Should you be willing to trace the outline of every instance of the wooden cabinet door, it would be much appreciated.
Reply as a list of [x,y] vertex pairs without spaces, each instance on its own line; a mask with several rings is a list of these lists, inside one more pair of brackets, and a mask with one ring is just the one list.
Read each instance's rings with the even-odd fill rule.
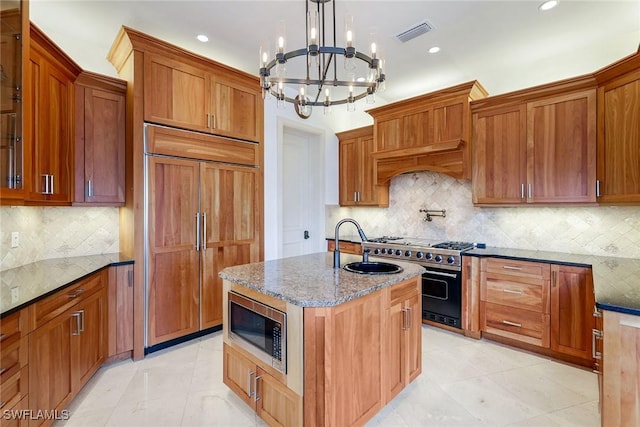
[[199,163],[194,161],[150,157],[148,161],[149,178],[149,232],[148,303],[149,315],[148,344],[152,345],[198,331],[199,327],[199,261],[198,232],[200,225],[198,198]]
[[252,141],[261,141],[263,114],[261,106],[262,99],[260,91],[253,81],[251,85],[229,78],[217,75],[211,78],[211,117],[210,121],[211,131],[216,134]]
[[203,69],[159,55],[144,53],[144,121],[182,128],[208,132],[210,119],[209,112],[209,80],[207,72]]
[[402,302],[398,302],[387,309],[386,314],[387,328],[385,341],[385,359],[383,363],[383,368],[385,372],[384,383],[384,402],[388,403],[404,388],[405,384],[404,365],[403,360],[406,353],[406,341],[404,335],[405,315],[404,306]]
[[433,113],[432,109],[427,109],[427,110],[411,114],[407,114],[402,117],[402,136],[397,148],[412,148],[419,147],[431,144],[433,141],[432,132],[433,134]]
[[273,426],[294,427],[301,426],[303,421],[302,412],[301,398],[279,381],[261,369],[257,367],[256,394],[256,411],[259,416],[266,421],[268,425]]
[[69,204],[72,199],[73,166],[72,139],[73,132],[72,103],[74,96],[73,75],[55,62],[36,44],[31,43],[29,69],[27,74],[32,88],[32,97],[27,104],[31,106],[27,110],[25,127],[28,127],[26,134],[30,139],[32,153],[31,166],[31,182],[27,200],[37,202],[51,202],[59,204]]
[[640,70],[636,70],[606,84],[598,89],[598,178],[600,190],[598,201],[606,203],[640,203]]
[[531,203],[557,202],[574,203],[584,203],[595,202],[596,183],[595,179],[596,155],[596,116],[595,89],[529,103],[527,107],[527,162],[528,166],[527,193],[527,201]]
[[358,205],[378,205],[378,198],[376,182],[376,178],[374,174],[374,161],[372,155],[374,144],[373,136],[358,138],[358,147],[360,162],[359,185],[358,183],[359,193]]
[[469,121],[465,114],[468,114],[467,98],[456,101],[451,101],[447,104],[434,106],[433,111],[433,143],[436,144],[445,142],[461,140],[468,141],[468,136],[466,132],[469,126],[464,124]]
[[640,368],[638,362],[640,358],[640,322],[638,316],[603,310],[603,365],[602,422],[602,426],[635,426],[640,425],[640,401],[637,394],[640,387]]
[[403,143],[402,141],[403,137],[403,124],[402,117],[396,117],[398,118],[376,120],[375,125],[375,145],[376,143],[375,152],[384,151],[397,149],[402,147]]
[[105,289],[92,295],[74,307],[72,311],[71,352],[71,380],[74,394],[80,390],[98,369],[106,358],[107,350],[107,305]]
[[413,296],[407,299],[404,304],[407,315],[408,327],[406,334],[407,345],[406,343],[407,354],[405,358],[406,364],[406,368],[407,384],[419,376],[422,371],[422,327],[421,295],[417,292]]
[[257,369],[256,365],[240,354],[224,342],[223,347],[223,383],[227,386],[250,407],[255,410],[254,390],[255,380]]
[[134,328],[133,309],[134,300],[133,273],[133,265],[129,264],[110,267],[109,271],[108,302],[108,357],[133,350],[133,332]]
[[589,361],[593,359],[592,352],[592,331],[595,326],[595,321],[593,315],[593,309],[595,302],[591,269],[587,268],[562,265],[551,265],[552,278],[551,289],[551,348],[562,353],[578,357]]
[[339,204],[342,206],[353,206],[357,204],[357,195],[360,171],[360,153],[359,149],[358,138],[344,140],[339,142]]
[[256,189],[257,169],[249,167],[242,167],[202,162],[200,171],[201,205],[200,209],[203,216],[202,258],[201,329],[222,324],[222,280],[217,274],[226,267],[258,261],[259,253],[257,236],[258,222],[257,201],[259,196]]
[[29,336],[29,407],[34,410],[46,408],[50,410],[59,409],[71,398],[73,388],[71,376],[71,352],[72,314],[74,310],[68,310],[35,330]]
[[526,105],[517,105],[512,107],[480,112],[473,114],[473,177],[472,182],[473,202],[477,204],[519,204],[525,202],[526,164]]
[[78,86],[76,96],[76,176],[74,201],[81,203],[95,203],[115,205],[124,204],[125,198],[124,190],[125,186],[125,94],[112,92],[90,87]]

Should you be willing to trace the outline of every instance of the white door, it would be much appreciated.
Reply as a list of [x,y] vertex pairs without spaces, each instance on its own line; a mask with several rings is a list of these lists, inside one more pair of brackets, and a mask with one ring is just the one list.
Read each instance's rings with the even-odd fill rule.
[[317,252],[326,250],[324,231],[324,218],[325,214],[324,201],[323,169],[324,149],[320,135],[304,132],[300,130],[285,127],[283,131],[282,158],[282,194],[283,206],[282,213],[283,217],[282,256],[287,257]]

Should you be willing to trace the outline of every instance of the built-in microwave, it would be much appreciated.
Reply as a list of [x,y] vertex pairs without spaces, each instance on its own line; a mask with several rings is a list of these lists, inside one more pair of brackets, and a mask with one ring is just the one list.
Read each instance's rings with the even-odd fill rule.
[[286,313],[273,308],[234,292],[228,292],[228,336],[231,341],[257,357],[279,371],[285,373],[287,368],[286,333]]

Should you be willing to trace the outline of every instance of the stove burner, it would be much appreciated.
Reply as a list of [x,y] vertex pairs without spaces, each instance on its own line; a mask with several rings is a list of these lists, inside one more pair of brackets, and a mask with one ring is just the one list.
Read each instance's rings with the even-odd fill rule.
[[474,246],[472,242],[451,241],[447,241],[436,244],[432,246],[433,248],[453,250],[459,251],[463,251],[471,248]]
[[383,237],[368,239],[368,242],[379,243],[385,243],[396,240],[400,240],[404,238],[396,236],[395,236],[381,236]]

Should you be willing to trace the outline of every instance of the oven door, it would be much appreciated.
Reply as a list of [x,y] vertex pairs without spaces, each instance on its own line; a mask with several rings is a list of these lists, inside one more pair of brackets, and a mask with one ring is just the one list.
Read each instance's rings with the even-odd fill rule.
[[422,301],[423,319],[440,323],[461,329],[461,302],[462,298],[461,279],[461,271],[446,270],[425,266],[426,271],[422,275]]

